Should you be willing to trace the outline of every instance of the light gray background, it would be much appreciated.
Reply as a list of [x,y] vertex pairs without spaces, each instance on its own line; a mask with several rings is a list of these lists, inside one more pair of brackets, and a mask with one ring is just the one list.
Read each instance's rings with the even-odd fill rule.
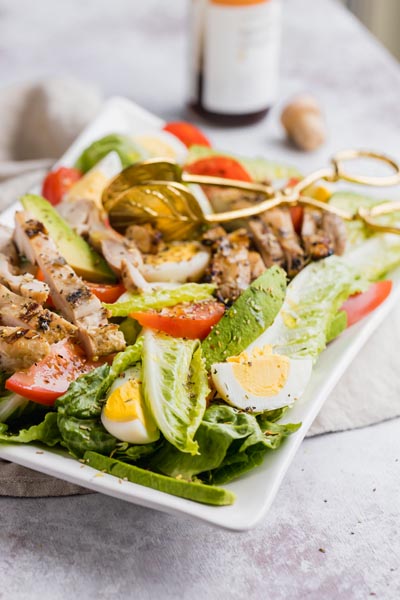
[[[303,599],[364,599],[370,596],[392,600],[400,597],[399,489],[400,471],[399,419],[369,428],[305,440],[264,523],[250,533],[238,534],[221,531],[199,523],[162,514],[99,495],[51,499],[0,499],[0,599],[138,598]],[[106,95],[124,94],[166,118],[181,118],[185,93],[185,30],[187,2],[162,0],[62,1],[0,0],[0,81],[2,85],[52,76],[73,75],[100,85]],[[295,91],[312,91],[321,99],[328,117],[330,142],[314,155],[304,155],[286,146],[278,123],[279,103],[261,125],[245,129],[224,130],[208,128],[216,145],[243,153],[259,152],[277,160],[295,161],[304,171],[321,165],[334,149],[352,145],[381,148],[398,155],[400,120],[399,100],[400,79],[397,65],[340,6],[326,0],[292,0],[285,2],[285,25],[282,64],[282,101]]]

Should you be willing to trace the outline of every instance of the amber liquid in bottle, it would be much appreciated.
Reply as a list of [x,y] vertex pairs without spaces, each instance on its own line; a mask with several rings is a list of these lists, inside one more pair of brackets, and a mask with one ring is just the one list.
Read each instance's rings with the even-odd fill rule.
[[205,118],[220,125],[237,126],[256,123],[265,117],[276,98],[280,33],[280,0],[193,0],[191,20],[191,96],[189,107]]

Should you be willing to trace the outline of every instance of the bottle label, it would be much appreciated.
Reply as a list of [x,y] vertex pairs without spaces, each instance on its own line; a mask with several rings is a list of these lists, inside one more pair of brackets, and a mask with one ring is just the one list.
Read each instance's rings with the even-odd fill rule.
[[244,114],[262,110],[270,106],[276,98],[278,82],[280,35],[280,1],[274,0],[209,0],[205,16],[203,56],[203,86],[202,103],[204,108],[211,111],[227,114]]

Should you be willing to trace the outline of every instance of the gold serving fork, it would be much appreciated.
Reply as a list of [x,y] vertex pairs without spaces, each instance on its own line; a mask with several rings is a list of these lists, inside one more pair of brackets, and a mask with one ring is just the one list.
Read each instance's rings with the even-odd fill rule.
[[[384,154],[367,150],[349,149],[338,152],[332,157],[330,166],[318,170],[308,175],[295,184],[277,189],[270,185],[187,173],[176,162],[165,159],[152,159],[136,163],[128,167],[115,177],[105,189],[102,198],[104,207],[109,216],[110,223],[115,229],[124,231],[130,224],[152,223],[162,233],[167,241],[185,239],[192,236],[211,224],[220,223],[256,216],[275,207],[282,206],[306,205],[334,214],[347,221],[361,221],[371,229],[376,231],[400,234],[400,226],[382,224],[377,218],[400,210],[400,202],[384,202],[372,207],[363,207],[352,213],[305,195],[308,187],[320,181],[332,182],[344,181],[367,186],[393,186],[400,183],[400,165],[396,160]],[[187,184],[195,184],[227,187],[254,193],[266,199],[249,206],[231,211],[207,214],[204,213],[195,194]],[[383,176],[371,176],[352,174],[346,169],[346,163],[358,158],[369,158],[387,165],[393,170],[391,174]]]

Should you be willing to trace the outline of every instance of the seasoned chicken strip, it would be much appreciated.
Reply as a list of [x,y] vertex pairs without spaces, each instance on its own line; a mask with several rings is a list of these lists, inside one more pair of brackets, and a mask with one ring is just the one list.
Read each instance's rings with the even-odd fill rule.
[[[248,286],[251,280],[251,270],[248,247],[249,243],[248,237],[244,235],[243,231],[239,230],[229,235],[220,236],[222,228],[218,227],[216,230],[216,238],[212,246],[212,256],[207,275],[207,279],[215,283],[217,287],[216,294],[219,299],[228,304],[233,302]],[[209,238],[212,241],[212,230]]]
[[259,277],[267,268],[262,259],[260,254],[255,251],[250,251],[249,256],[251,275],[251,281],[253,281]]
[[288,275],[292,277],[302,269],[305,263],[304,252],[299,243],[298,237],[294,229],[290,213],[289,208],[286,207],[282,208],[275,208],[267,211],[260,215],[261,220],[268,226],[271,227],[279,242],[285,254],[286,268]]
[[333,242],[335,254],[339,255],[343,254],[346,248],[347,240],[347,236],[346,225],[344,221],[338,216],[328,212],[324,212],[322,219],[322,227],[325,232],[330,236]]
[[334,253],[334,245],[331,237],[322,227],[322,215],[321,211],[309,208],[305,208],[304,210],[301,234],[302,239],[307,256],[312,260],[319,260],[328,257]]
[[124,349],[125,343],[123,335],[118,329],[117,325],[109,324],[106,311],[97,297],[93,295],[83,281],[66,262],[64,258],[60,255],[54,243],[49,237],[43,224],[31,218],[25,213],[18,212],[15,217],[16,221],[15,235],[18,248],[28,256],[29,260],[38,264],[51,291],[52,299],[55,305],[67,319],[75,324],[78,328],[78,335],[88,357],[91,358],[116,352]]
[[76,331],[76,327],[58,315],[44,308],[36,302],[27,298],[24,298],[14,293],[0,283],[0,324],[8,326],[16,326],[31,329],[44,336],[48,343],[54,343],[68,336],[74,335]]
[[12,291],[25,297],[30,298],[41,304],[42,304],[47,300],[49,293],[49,288],[47,284],[36,279],[34,277],[31,273],[15,274],[13,269],[7,258],[4,254],[0,253],[0,283],[1,283],[9,287]]
[[36,362],[41,360],[50,352],[50,346],[47,340],[43,336],[32,330],[19,327],[8,327],[0,326],[0,370],[9,372],[26,369]]
[[162,244],[162,234],[150,224],[146,224],[144,225],[132,225],[128,227],[125,233],[125,237],[129,240],[134,242],[139,250],[141,252],[145,254],[157,254]]
[[252,236],[254,244],[259,252],[263,261],[267,267],[271,267],[273,265],[284,266],[285,262],[285,256],[283,250],[271,228],[259,219],[251,219],[248,224],[248,229]]

